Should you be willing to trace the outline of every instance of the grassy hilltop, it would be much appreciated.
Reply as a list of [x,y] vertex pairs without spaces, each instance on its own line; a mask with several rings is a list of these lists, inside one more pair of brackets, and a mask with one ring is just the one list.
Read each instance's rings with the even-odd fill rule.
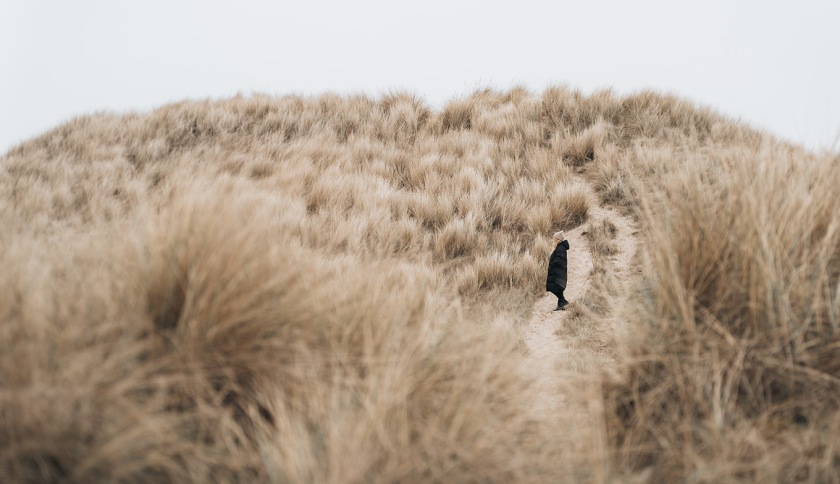
[[[80,117],[14,148],[0,159],[0,468],[1,482],[840,482],[840,315],[840,156],[811,153],[673,96],[642,92],[622,97],[603,90],[588,96],[561,86],[535,94],[519,87],[506,92],[478,91],[433,111],[418,97],[400,92],[381,96],[254,97],[172,104],[142,115],[103,113]],[[570,354],[556,369],[559,397],[549,412],[537,403],[541,392],[522,330],[543,290],[552,232],[585,226],[594,265],[586,294],[565,317]],[[612,261],[615,226],[589,216],[601,205],[632,219],[639,244],[630,271],[618,271]]]

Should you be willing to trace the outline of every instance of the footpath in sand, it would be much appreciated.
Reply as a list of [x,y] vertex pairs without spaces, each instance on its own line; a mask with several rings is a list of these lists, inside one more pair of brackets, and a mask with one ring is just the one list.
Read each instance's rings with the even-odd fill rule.
[[[587,223],[565,233],[570,245],[568,253],[568,286],[563,296],[572,304],[584,295],[591,284],[592,256],[586,234],[590,221],[600,224],[602,219],[607,219],[615,225],[617,233],[613,240],[619,252],[612,256],[612,274],[618,294],[612,302],[610,312],[605,315],[601,324],[608,325],[614,324],[629,291],[631,263],[637,247],[634,222],[614,209],[601,206],[598,197],[589,189],[590,206]],[[523,337],[536,372],[541,399],[540,406],[549,411],[563,406],[563,397],[560,391],[558,365],[571,366],[580,358],[580,348],[571,349],[568,341],[555,334],[565,323],[570,311],[553,311],[558,301],[553,294],[547,293],[535,303],[531,319],[525,324]],[[607,356],[599,353],[598,348],[587,348],[597,362],[604,363]],[[589,187],[588,183],[581,179],[584,186]]]

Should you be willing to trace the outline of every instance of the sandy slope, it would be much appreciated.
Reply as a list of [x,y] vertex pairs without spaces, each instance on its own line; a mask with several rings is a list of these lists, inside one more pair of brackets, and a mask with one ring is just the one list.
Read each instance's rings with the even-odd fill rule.
[[[567,342],[555,334],[570,313],[566,311],[553,311],[558,301],[553,294],[547,293],[535,305],[532,316],[524,329],[524,339],[537,374],[542,396],[541,406],[548,410],[563,406],[563,399],[558,380],[560,373],[556,370],[559,365],[571,369],[580,364],[580,348],[572,350]],[[634,222],[614,209],[600,205],[598,198],[590,188],[589,192],[590,202],[589,220],[597,222],[605,218],[613,222],[618,231],[615,240],[619,251],[612,259],[615,280],[619,296],[613,301],[613,308],[601,323],[607,325],[615,324],[617,315],[621,313],[621,307],[628,293],[632,260],[638,244]],[[585,224],[565,233],[571,247],[568,253],[568,286],[564,295],[568,301],[573,302],[585,294],[590,284],[590,275],[593,264],[588,242],[585,233],[589,224]],[[600,362],[606,363],[610,356],[597,347],[585,348]],[[588,184],[581,178],[582,182],[589,188]]]

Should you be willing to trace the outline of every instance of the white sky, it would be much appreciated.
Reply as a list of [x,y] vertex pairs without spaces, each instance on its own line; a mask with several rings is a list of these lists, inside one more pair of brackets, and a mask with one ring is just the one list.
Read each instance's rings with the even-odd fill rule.
[[840,145],[840,0],[757,1],[723,0],[683,1],[576,0],[572,1],[357,1],[353,2],[183,1],[0,0],[0,153],[77,115],[98,111],[148,110],[172,101],[262,92],[272,94],[364,91],[372,96],[396,87],[415,91],[436,107],[481,85],[505,89],[518,82],[538,92],[551,82],[565,83],[588,92],[609,85],[622,94],[645,88],[673,92],[815,149]]

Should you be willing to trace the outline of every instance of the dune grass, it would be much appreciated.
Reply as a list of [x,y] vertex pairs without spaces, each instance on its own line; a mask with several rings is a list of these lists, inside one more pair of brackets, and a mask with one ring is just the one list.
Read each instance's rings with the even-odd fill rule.
[[663,197],[645,199],[646,241],[652,248],[645,252],[644,276],[635,318],[645,332],[630,340],[628,362],[629,384],[614,395],[619,417],[614,427],[622,461],[637,467],[652,466],[657,481],[669,481],[690,474],[702,481],[740,480],[758,482],[833,482],[840,478],[836,465],[836,428],[840,420],[834,395],[838,381],[837,338],[838,282],[840,278],[840,219],[836,210],[839,176],[837,160],[815,159],[784,147],[769,145],[757,152],[739,147],[720,147],[708,153],[696,152],[685,155],[685,167],[661,180]]
[[[590,95],[556,85],[537,95],[522,88],[477,91],[434,111],[414,94],[394,92],[380,96],[248,97],[172,104],[144,114],[82,116],[13,148],[0,159],[0,390],[0,482],[612,482],[645,477],[656,482],[835,482],[840,414],[832,400],[840,366],[836,350],[838,299],[838,157],[808,153],[670,95],[645,92],[620,97],[607,89]],[[617,360],[603,375],[596,357],[581,350],[562,372],[562,401],[545,412],[518,333],[542,289],[552,233],[586,223],[594,262],[591,290],[573,306],[560,335],[578,347],[608,341]],[[634,216],[642,240],[630,296],[615,328],[591,323],[619,309],[609,258],[616,229],[607,220],[590,220],[590,188],[598,200]]]

